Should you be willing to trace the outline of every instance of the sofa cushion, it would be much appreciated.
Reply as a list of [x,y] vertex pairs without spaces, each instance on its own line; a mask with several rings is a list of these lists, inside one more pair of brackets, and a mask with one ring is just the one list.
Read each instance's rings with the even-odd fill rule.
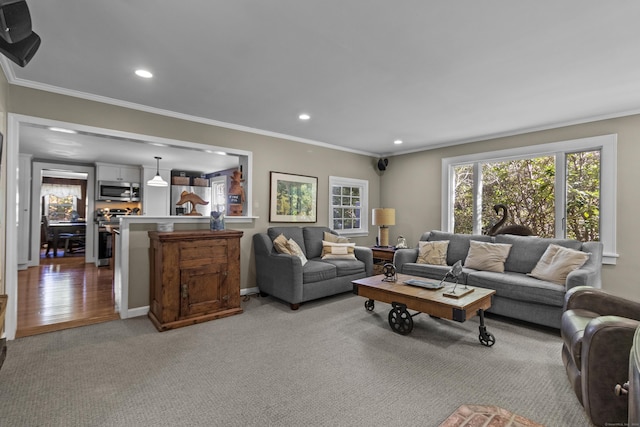
[[356,259],[355,252],[355,243],[333,243],[322,240],[323,247],[321,257],[323,260],[332,259],[349,259],[354,260]]
[[291,255],[291,252],[288,246],[288,240],[283,234],[279,234],[273,241],[274,248],[275,248],[278,253],[286,254]]
[[297,243],[292,239],[287,240],[287,246],[292,256],[297,256],[301,261],[303,267],[307,262],[307,259],[304,253]]
[[447,272],[451,270],[451,266],[445,266],[430,264],[408,263],[404,263],[402,273],[415,276],[430,278],[444,277]]
[[272,242],[274,240],[282,233],[287,239],[293,239],[298,245],[302,250],[307,258],[312,258],[307,255],[305,248],[305,243],[301,227],[272,227],[267,229],[267,233]]
[[486,242],[480,242],[471,240],[468,254],[464,262],[464,267],[486,271],[492,271],[500,273],[504,273],[504,263],[509,253],[511,246],[510,244],[502,244]]
[[306,248],[305,252],[308,258],[311,259],[321,257],[322,249],[322,242],[325,232],[331,233],[331,231],[328,227],[322,226],[307,226],[302,229],[305,248]]
[[447,253],[447,264],[452,265],[458,261],[464,261],[467,255],[470,246],[469,242],[472,240],[487,242],[491,242],[491,236],[481,235],[457,234],[434,230],[429,233],[428,241],[448,240],[449,242]]
[[447,265],[447,252],[449,241],[445,240],[440,241],[430,241],[426,242],[422,241],[419,242],[419,248],[417,260],[417,263],[423,264],[442,265]]
[[359,260],[355,259],[351,260],[345,259],[323,259],[321,262],[330,264],[335,267],[337,277],[352,275],[366,272],[365,267],[365,263]]
[[330,263],[325,262],[318,260],[309,260],[303,268],[303,283],[311,283],[331,279],[337,277],[337,270],[336,266]]
[[573,249],[580,250],[582,246],[581,242],[569,239],[561,239],[541,238],[533,236],[522,236],[505,234],[495,236],[495,243],[511,244],[512,247],[505,263],[505,270],[520,273],[530,273],[544,253],[550,243]]
[[500,297],[540,304],[562,307],[564,303],[565,290],[555,284],[530,277],[523,274],[506,271],[503,273],[499,273],[488,271],[472,271],[467,276],[467,284],[471,286],[476,286],[496,290],[496,295]]
[[[450,266],[443,266],[430,264],[406,263],[403,266],[402,274],[406,274],[426,278],[433,279],[439,282],[451,271],[452,267]],[[467,279],[467,274],[470,272],[474,272],[477,270],[468,269],[463,267],[462,271],[462,275],[458,278],[457,282],[461,284],[465,284]],[[456,280],[449,275],[447,281],[453,282]]]
[[349,239],[346,237],[342,237],[337,235],[330,232],[325,231],[323,234],[323,240],[326,241],[333,243],[349,243]]
[[582,266],[589,259],[589,254],[584,252],[562,247],[551,243],[530,274],[531,276],[542,280],[546,280],[561,285],[565,285],[567,275],[572,271]]

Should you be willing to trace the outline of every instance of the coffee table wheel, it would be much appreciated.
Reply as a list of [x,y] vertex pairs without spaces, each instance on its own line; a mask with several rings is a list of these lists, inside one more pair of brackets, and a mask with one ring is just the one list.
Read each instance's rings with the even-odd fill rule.
[[374,300],[370,299],[369,299],[364,302],[364,306],[367,311],[373,311],[375,307]]
[[491,333],[487,332],[485,327],[481,326],[480,327],[479,342],[483,345],[489,347],[493,346],[495,343],[495,338]]
[[403,335],[407,335],[412,331],[413,327],[413,322],[412,317],[406,308],[405,304],[395,304],[394,302],[392,310],[389,312],[388,321],[390,326],[393,331],[399,334]]

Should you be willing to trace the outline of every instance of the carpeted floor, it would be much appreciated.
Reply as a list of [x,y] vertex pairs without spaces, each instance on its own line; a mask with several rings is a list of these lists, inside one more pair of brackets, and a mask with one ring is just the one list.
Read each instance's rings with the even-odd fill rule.
[[374,312],[366,312],[362,298],[347,294],[302,305],[298,311],[291,311],[287,305],[270,298],[255,298],[243,303],[244,314],[161,333],[157,332],[145,316],[19,339],[8,343],[8,354],[0,373],[0,426],[286,426],[319,425],[336,426],[387,425],[438,426],[461,405],[495,405],[546,426],[589,426],[584,413],[569,385],[561,359],[561,341],[557,332],[526,326],[496,318],[487,318],[487,327],[497,340],[491,349],[479,344],[477,317],[462,324],[421,315],[414,317],[415,327],[409,336],[394,334],[387,324],[388,305],[377,303]]

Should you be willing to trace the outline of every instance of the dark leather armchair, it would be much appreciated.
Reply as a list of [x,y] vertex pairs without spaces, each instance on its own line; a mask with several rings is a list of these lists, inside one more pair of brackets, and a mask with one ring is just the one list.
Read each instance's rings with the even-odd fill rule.
[[640,302],[636,302],[612,295],[600,289],[582,286],[570,289],[566,294],[561,324],[561,333],[564,344],[562,351],[562,356],[569,380],[573,386],[575,394],[585,410],[592,423],[597,426],[614,425],[623,425],[628,420],[628,400],[616,396],[614,387],[627,381],[629,373],[629,357],[635,331],[640,325]]
[[629,405],[629,409],[628,426],[640,426],[640,326],[636,331],[630,356],[629,375],[628,393]]

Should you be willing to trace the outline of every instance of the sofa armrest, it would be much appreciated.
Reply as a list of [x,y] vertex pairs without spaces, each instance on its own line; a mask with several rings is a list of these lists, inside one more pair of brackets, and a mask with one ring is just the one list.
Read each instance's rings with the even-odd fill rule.
[[371,248],[362,246],[355,246],[354,253],[357,259],[365,263],[365,270],[367,276],[373,276],[373,253]]
[[417,261],[418,253],[419,252],[417,248],[411,248],[409,249],[400,249],[396,250],[394,256],[393,263],[398,273],[403,273],[403,268],[404,264],[409,263],[414,263]]
[[602,316],[590,321],[586,328],[582,342],[581,369],[583,405],[591,421],[596,425],[616,425],[627,420],[628,402],[626,398],[620,398],[614,394],[614,386],[628,381],[630,352],[633,342],[633,337],[636,329],[640,325],[639,321],[617,316]]
[[566,282],[566,291],[577,286],[591,286],[597,288],[601,288],[601,271],[603,246],[601,242],[583,242],[582,251],[590,254],[589,258],[585,264],[580,268],[573,271],[567,275]]
[[587,286],[579,286],[571,289],[565,294],[564,310],[582,309],[591,311],[599,314],[602,316],[614,315],[640,321],[640,302],[633,301],[613,295],[603,290]]
[[267,234],[260,233],[253,236],[256,268],[256,277],[257,285],[261,291],[293,303],[301,302],[302,298],[303,273],[303,269],[301,261],[299,257],[285,254],[280,254],[273,251],[273,243]]

